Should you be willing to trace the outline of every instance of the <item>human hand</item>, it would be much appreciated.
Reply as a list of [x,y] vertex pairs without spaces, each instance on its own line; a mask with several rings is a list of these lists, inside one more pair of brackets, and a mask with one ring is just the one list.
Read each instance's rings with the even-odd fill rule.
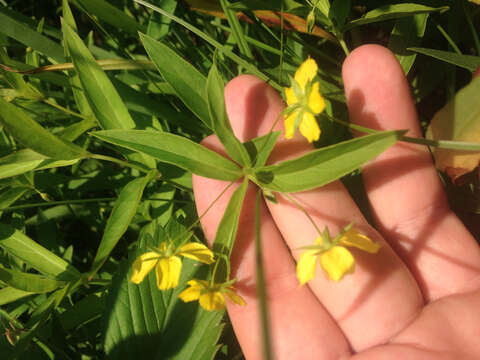
[[[363,168],[363,178],[378,232],[368,224],[339,180],[321,188],[292,195],[308,212],[321,230],[327,225],[332,235],[351,222],[363,233],[382,245],[380,251],[374,255],[352,249],[356,262],[356,271],[338,283],[328,280],[318,266],[316,278],[300,288],[295,273],[295,263],[301,253],[295,249],[312,244],[318,234],[303,212],[278,193],[278,204],[261,204],[261,230],[274,359],[423,359],[480,359],[480,250],[476,241],[450,210],[439,179],[427,148],[418,145],[399,143],[382,154]],[[415,108],[410,96],[408,84],[396,59],[387,49],[374,45],[365,45],[353,51],[343,64],[343,76],[351,121],[360,125],[377,129],[409,129],[408,136],[421,137]],[[248,304],[244,307],[228,304],[227,309],[244,354],[248,360],[262,358],[262,341],[258,301],[255,290],[254,207],[256,190],[251,184],[247,191],[231,260],[232,276],[237,279],[236,288]],[[284,106],[280,96],[265,83],[251,76],[240,76],[231,81],[225,89],[226,108],[234,131],[240,140],[244,141],[267,133]],[[225,182],[194,176],[193,181],[198,213],[203,213],[225,187]],[[311,146],[299,135],[290,141],[281,138],[269,161],[274,162],[311,150]],[[212,241],[234,186],[202,218],[202,224],[207,240]],[[208,137],[202,144],[223,154],[220,142],[215,137]],[[281,130],[283,126],[280,121],[275,130]]]

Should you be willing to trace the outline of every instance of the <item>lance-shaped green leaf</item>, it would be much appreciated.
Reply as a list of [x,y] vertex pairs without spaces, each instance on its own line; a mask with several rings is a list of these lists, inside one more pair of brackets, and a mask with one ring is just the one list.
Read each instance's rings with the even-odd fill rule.
[[4,282],[10,286],[27,292],[36,293],[43,293],[50,292],[62,287],[66,284],[65,282],[47,278],[43,276],[39,275],[21,272],[16,270],[10,269],[5,268],[0,265],[0,280]]
[[[68,75],[74,99],[81,114],[88,116],[92,116],[92,111],[85,96],[78,74],[74,71],[69,71]],[[62,0],[62,9],[63,21],[70,26],[72,30],[77,31],[77,26],[74,18],[70,8],[68,0]],[[70,55],[68,46],[64,46],[65,57],[70,60]]]
[[457,66],[472,71],[472,72],[476,70],[476,68],[480,66],[480,56],[466,55],[457,54],[457,53],[440,50],[424,48],[416,47],[410,47],[406,50],[408,50],[425,55],[429,56],[434,58]]
[[232,181],[239,179],[243,174],[240,168],[232,162],[219,154],[183,137],[174,134],[139,130],[109,130],[105,131],[99,131],[91,134],[102,140],[133,150],[147,154],[163,162],[172,164],[196,174],[202,176],[221,180]]
[[257,170],[255,174],[257,183],[262,187],[270,190],[282,192],[295,192],[307,190],[322,186],[343,176],[358,168],[368,161],[372,159],[394,144],[397,140],[404,132],[400,131],[387,131],[357,138],[313,151],[296,159],[284,161],[274,165],[267,166]]
[[242,183],[233,193],[218,226],[213,246],[214,253],[221,255],[219,259],[220,263],[214,278],[216,282],[224,282],[230,280],[230,275],[229,260],[234,243],[237,234],[240,215],[248,184],[248,180],[246,177]]
[[91,268],[89,276],[91,278],[100,268],[108,258],[111,252],[114,248],[127,229],[132,219],[136,212],[145,188],[149,181],[153,179],[157,171],[152,171],[144,177],[136,179],[130,182],[124,187],[115,203],[109,218],[107,222],[105,230]]
[[0,224],[0,245],[5,251],[11,255],[19,258],[32,267],[44,274],[54,277],[59,280],[74,280],[80,278],[80,274],[76,268],[61,258],[37,243],[21,232],[7,225]]
[[146,35],[140,34],[141,40],[149,56],[166,82],[174,89],[177,95],[182,101],[208,128],[212,128],[212,124],[209,115],[207,103],[203,93],[206,86],[206,79],[204,75],[170,48],[162,43],[157,41]]
[[65,43],[79,77],[87,99],[89,104],[101,127],[105,129],[130,129],[136,126],[130,115],[126,107],[115,88],[108,77],[95,60],[81,39],[67,23],[63,20],[62,27]]
[[382,21],[420,14],[444,11],[449,9],[449,6],[438,7],[436,8],[418,4],[410,3],[403,3],[401,4],[391,4],[385,5],[370,11],[360,18],[350,22],[345,26],[345,30],[348,30],[356,26]]
[[82,158],[86,156],[87,152],[83,149],[76,145],[60,138],[51,133],[45,129],[16,106],[0,98],[0,122],[10,134],[14,138],[25,146],[41,154],[54,159],[67,160]]
[[224,97],[224,83],[214,62],[211,68],[207,80],[206,89],[206,93],[208,108],[214,131],[223,145],[228,155],[234,160],[241,165],[248,166],[251,164],[249,156],[243,144],[238,140],[234,134],[226,112]]
[[32,170],[38,170],[72,165],[76,163],[79,159],[69,160],[54,160],[49,158],[30,149],[23,149],[0,159],[0,179],[6,178],[22,174]]
[[251,160],[255,167],[260,167],[264,166],[268,159],[277,141],[281,131],[276,131],[251,140],[245,143],[244,144],[250,156]]
[[29,296],[34,295],[34,293],[30,292],[23,291],[12,287],[7,287],[0,289],[0,306],[16,301]]

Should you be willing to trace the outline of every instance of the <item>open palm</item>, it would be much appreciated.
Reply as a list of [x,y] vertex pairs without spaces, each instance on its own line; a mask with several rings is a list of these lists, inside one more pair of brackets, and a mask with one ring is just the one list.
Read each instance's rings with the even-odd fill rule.
[[[343,185],[338,181],[318,189],[294,195],[322,230],[327,225],[332,235],[353,221],[355,227],[383,245],[377,255],[352,250],[356,260],[356,271],[338,283],[328,280],[318,268],[316,277],[305,286],[299,287],[295,274],[295,263],[301,253],[295,249],[314,243],[317,233],[305,214],[279,194],[277,204],[263,202],[261,227],[274,355],[274,359],[480,359],[480,249],[475,240],[450,210],[438,176],[427,148],[400,142],[363,167],[363,178],[378,232],[368,224]],[[416,113],[403,72],[395,58],[389,51],[379,46],[367,45],[354,50],[343,65],[343,76],[351,121],[375,129],[409,129],[409,136],[421,136]],[[228,312],[246,359],[262,359],[262,344],[255,284],[254,217],[255,188],[252,184],[247,191],[232,257],[232,276],[238,279],[237,288],[248,304],[244,308],[229,303]],[[246,75],[234,79],[226,86],[225,95],[227,111],[236,135],[244,141],[267,133],[284,106],[280,96],[265,83],[254,77]],[[194,176],[194,188],[198,212],[202,214],[226,186],[224,182]],[[212,241],[229,198],[234,189],[234,185],[208,212],[201,222],[208,240]],[[282,160],[310,150],[311,146],[301,137],[290,140],[281,139],[271,156],[270,162]],[[209,137],[202,144],[223,154],[220,143],[215,137]],[[276,127],[282,129],[281,121]]]

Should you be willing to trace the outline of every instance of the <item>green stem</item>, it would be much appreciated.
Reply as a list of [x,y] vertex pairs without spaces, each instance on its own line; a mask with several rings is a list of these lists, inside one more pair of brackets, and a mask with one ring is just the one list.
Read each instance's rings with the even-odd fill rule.
[[340,45],[346,56],[347,56],[351,53],[350,52],[344,40],[343,36],[342,36],[338,38],[338,41]]
[[151,169],[148,169],[142,166],[136,165],[132,163],[112,157],[104,155],[96,154],[89,154],[89,157],[94,159],[107,161],[115,163],[120,165],[123,166],[138,170],[139,171],[145,173],[149,173]]
[[[411,143],[440,148],[467,151],[480,151],[480,143],[466,142],[459,141],[441,140],[432,140],[421,138],[417,138],[406,136],[400,136],[399,141]],[[380,131],[358,125],[350,123],[334,117],[327,115],[323,115],[325,116],[332,121],[333,121],[357,131],[364,133],[371,134],[379,133]]]
[[186,229],[173,240],[174,242],[178,239],[182,237],[187,233],[195,226],[196,226],[207,213],[213,206],[225,193],[235,182],[230,182],[222,191],[213,201],[201,215]]
[[312,224],[320,236],[322,236],[322,233],[318,227],[313,219],[303,206],[295,199],[289,194],[285,192],[282,192],[283,197],[284,196],[290,201],[294,204],[305,214],[308,219]]
[[87,116],[85,116],[76,112],[70,110],[62,106],[50,101],[46,99],[42,99],[43,102],[61,111],[73,116],[83,119],[87,119]]
[[269,315],[267,303],[267,296],[265,278],[263,261],[261,233],[261,216],[260,212],[261,194],[261,189],[258,189],[257,193],[255,209],[255,236],[256,270],[257,295],[259,300],[262,332],[263,348],[263,359],[270,360],[274,358],[272,348],[270,332],[270,328]]
[[282,79],[283,77],[283,69],[284,51],[283,46],[284,48],[284,3],[285,2],[281,1],[281,13],[280,40],[280,60],[279,58],[280,65],[279,63],[280,68],[279,81],[281,83],[283,83]]
[[440,32],[450,45],[455,52],[460,55],[462,55],[462,54],[460,50],[453,40],[443,28],[440,24],[436,24],[436,27],[439,32]]
[[110,197],[108,198],[103,198],[85,199],[71,200],[55,201],[38,203],[34,203],[22,205],[12,206],[5,208],[0,208],[0,211],[10,211],[19,210],[31,208],[62,205],[77,204],[91,203],[108,202],[115,201],[117,198]]
[[[63,205],[81,204],[90,203],[112,202],[118,199],[113,197],[107,198],[79,199],[73,200],[53,201],[27,204],[23,205],[12,206],[5,208],[0,208],[0,212],[9,211],[21,210],[29,208],[44,207]],[[152,201],[170,202],[186,204],[192,203],[190,201],[182,200],[171,199],[153,198],[148,198],[145,200]]]

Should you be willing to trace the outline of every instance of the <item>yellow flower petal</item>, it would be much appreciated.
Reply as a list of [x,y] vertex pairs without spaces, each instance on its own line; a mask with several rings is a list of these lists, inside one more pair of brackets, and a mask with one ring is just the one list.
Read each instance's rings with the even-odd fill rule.
[[302,121],[300,122],[299,129],[302,135],[307,138],[308,142],[311,142],[319,139],[321,131],[317,123],[315,118],[311,113],[305,112]]
[[225,306],[225,299],[223,295],[218,291],[208,291],[200,295],[199,303],[204,309],[208,311],[219,310],[223,309]]
[[307,250],[301,255],[299,260],[297,264],[297,268],[296,273],[297,273],[297,277],[301,285],[303,285],[312,279],[315,275],[316,267],[316,263],[318,255],[317,250]]
[[210,264],[214,262],[214,256],[213,252],[209,249],[204,244],[191,242],[193,243],[188,243],[180,247],[179,254],[191,259],[199,261],[203,263]]
[[320,255],[320,263],[322,267],[326,273],[328,278],[332,279],[333,281],[337,282],[342,279],[345,274],[353,273],[354,269],[355,262],[353,257],[351,253],[345,248],[341,246],[335,246]]
[[319,90],[319,82],[315,82],[312,86],[310,94],[308,100],[308,105],[311,110],[316,114],[320,113],[324,110],[325,106],[325,101]]
[[295,111],[288,115],[284,121],[285,133],[285,137],[286,139],[290,139],[294,136],[295,132],[295,120],[298,114],[298,111]]
[[170,257],[160,259],[156,267],[157,284],[158,290],[165,290],[176,287],[178,284],[180,276],[182,265],[181,259],[175,255]]
[[137,258],[134,262],[132,266],[132,274],[130,279],[133,283],[138,284],[142,282],[147,274],[153,269],[157,262],[159,258],[159,254],[155,252],[147,252]]
[[285,91],[286,101],[288,106],[295,104],[299,101],[298,100],[293,89],[293,87],[289,87],[291,88],[286,88]]
[[351,228],[339,239],[339,244],[358,248],[369,253],[377,253],[380,248],[380,245],[374,242],[367,236],[358,232],[356,229]]
[[199,299],[201,292],[207,287],[201,281],[197,280],[191,280],[186,283],[190,286],[179,294],[180,299],[185,302],[189,302],[194,301]]
[[300,66],[298,70],[296,71],[294,79],[296,80],[302,90],[305,90],[305,87],[308,81],[310,81],[316,76],[318,69],[318,67],[316,63],[312,58],[309,58],[303,62]]
[[239,295],[237,293],[235,289],[231,288],[228,288],[224,290],[225,295],[233,302],[238,305],[243,306],[247,305],[246,304],[245,300]]

